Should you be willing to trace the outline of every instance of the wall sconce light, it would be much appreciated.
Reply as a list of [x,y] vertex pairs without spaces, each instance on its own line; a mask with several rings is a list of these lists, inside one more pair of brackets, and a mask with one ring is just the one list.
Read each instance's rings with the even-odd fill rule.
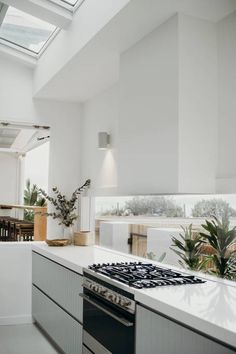
[[110,142],[110,135],[106,132],[99,132],[98,135],[98,149],[104,150],[109,148]]

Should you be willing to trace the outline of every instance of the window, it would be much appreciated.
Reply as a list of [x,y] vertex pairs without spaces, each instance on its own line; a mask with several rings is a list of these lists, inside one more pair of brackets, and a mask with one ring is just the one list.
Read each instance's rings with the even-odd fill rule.
[[12,7],[9,7],[6,14],[2,24],[0,28],[0,38],[12,44],[16,45],[29,51],[33,53],[38,54],[42,49],[53,33],[56,29],[55,26]]
[[231,280],[236,281],[236,259],[235,255],[236,245],[236,194],[208,194],[169,195],[96,197],[95,202],[96,220],[96,243],[108,248],[161,262],[178,267],[182,267],[196,271],[201,271]]
[[74,8],[80,7],[78,6],[85,0],[49,0],[52,2],[56,4],[64,7],[69,10],[72,10],[73,12]]
[[77,0],[60,0],[62,1],[69,4],[73,6],[79,1]]

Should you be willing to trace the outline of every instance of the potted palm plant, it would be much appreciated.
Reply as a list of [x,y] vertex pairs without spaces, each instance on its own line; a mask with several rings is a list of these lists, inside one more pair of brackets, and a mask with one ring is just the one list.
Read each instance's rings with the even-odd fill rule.
[[230,228],[230,224],[228,214],[224,214],[221,220],[214,216],[213,216],[211,221],[206,221],[202,226],[205,231],[200,233],[204,241],[203,242],[211,247],[212,251],[211,258],[213,262],[214,266],[210,271],[212,273],[220,277],[225,278],[232,280],[236,280],[236,227]]
[[180,239],[173,237],[172,238],[173,245],[169,248],[176,253],[180,258],[179,263],[181,266],[191,270],[203,270],[208,262],[210,258],[202,256],[201,252],[203,240],[201,235],[197,234],[195,235],[192,229],[192,224],[185,227],[181,226],[183,233],[179,233]]
[[[43,197],[42,197],[40,192],[39,189],[36,184],[31,185],[30,179],[27,179],[26,182],[26,187],[24,191],[24,205],[31,206],[37,206],[42,207],[46,206],[46,199]],[[29,209],[25,209],[24,212],[24,220],[26,220],[32,222],[34,221],[34,211],[33,211]]]

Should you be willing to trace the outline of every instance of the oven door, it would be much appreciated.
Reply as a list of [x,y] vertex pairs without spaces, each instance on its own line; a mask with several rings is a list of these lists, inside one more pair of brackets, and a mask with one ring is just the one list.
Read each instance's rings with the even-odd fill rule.
[[116,354],[134,354],[134,315],[131,314],[118,308],[114,305],[109,303],[95,295],[88,290],[84,288],[84,294],[81,294],[84,300],[83,303],[83,343],[93,354],[107,354],[111,353]]

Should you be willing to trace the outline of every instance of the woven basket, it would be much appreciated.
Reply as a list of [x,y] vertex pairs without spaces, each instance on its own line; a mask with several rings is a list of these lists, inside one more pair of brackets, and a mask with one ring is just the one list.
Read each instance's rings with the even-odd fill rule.
[[74,245],[81,246],[89,246],[94,244],[94,233],[89,231],[81,231],[79,232],[75,232],[74,235]]
[[46,244],[47,242],[48,246],[61,246],[59,247],[65,246],[71,244],[71,240],[67,239],[54,239],[50,240],[46,239]]

